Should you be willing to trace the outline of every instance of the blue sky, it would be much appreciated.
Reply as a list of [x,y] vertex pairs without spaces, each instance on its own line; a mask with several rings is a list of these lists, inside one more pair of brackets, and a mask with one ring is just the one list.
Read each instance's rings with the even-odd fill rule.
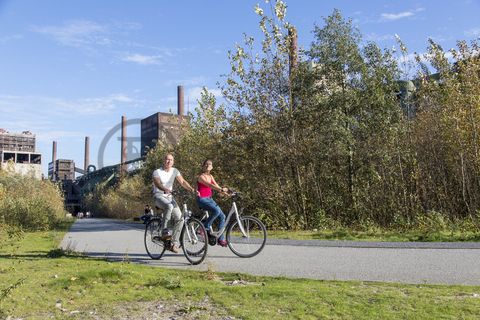
[[[227,51],[242,42],[243,32],[259,39],[258,18],[254,12],[255,4],[268,9],[264,1],[234,0],[227,1],[213,0],[196,1],[88,0],[76,1],[44,0],[0,0],[0,127],[16,133],[27,129],[37,135],[37,150],[42,153],[44,173],[51,158],[51,146],[53,139],[58,142],[58,158],[75,160],[77,167],[83,167],[84,137],[90,136],[90,160],[96,166],[99,145],[109,130],[119,123],[123,114],[129,119],[144,118],[156,112],[176,111],[176,85],[184,85],[186,107],[193,111],[202,86],[206,86],[218,95],[216,83],[221,80],[220,75],[228,73]],[[447,49],[454,47],[457,39],[471,40],[480,37],[480,0],[434,1],[361,1],[287,0],[287,20],[297,27],[300,47],[308,48],[313,39],[312,32],[315,24],[322,26],[324,17],[332,13],[334,8],[340,9],[343,15],[352,19],[366,40],[375,41],[381,48],[392,48],[395,44],[394,35],[398,33],[411,52],[425,52],[429,36]],[[120,158],[119,142],[114,138],[109,143],[104,155],[104,165],[119,163]],[[127,131],[130,136],[139,136],[139,126],[130,126]]]

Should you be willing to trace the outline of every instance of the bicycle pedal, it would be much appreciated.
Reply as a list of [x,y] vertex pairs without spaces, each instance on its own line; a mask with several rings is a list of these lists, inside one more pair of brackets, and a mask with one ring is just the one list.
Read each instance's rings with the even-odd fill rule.
[[209,244],[212,246],[216,245],[217,241],[216,237],[211,235],[209,235],[208,240]]

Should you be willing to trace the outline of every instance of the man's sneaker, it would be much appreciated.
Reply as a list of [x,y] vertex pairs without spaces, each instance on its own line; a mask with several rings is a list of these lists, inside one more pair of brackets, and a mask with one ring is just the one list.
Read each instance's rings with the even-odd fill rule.
[[227,247],[227,245],[228,245],[226,240],[218,240],[218,245],[220,245],[222,247]]
[[172,238],[172,230],[167,228],[168,229],[163,229],[162,232],[162,240],[168,240]]
[[169,249],[171,251],[175,253],[179,253],[179,251],[178,247],[177,247],[173,244],[172,244]]

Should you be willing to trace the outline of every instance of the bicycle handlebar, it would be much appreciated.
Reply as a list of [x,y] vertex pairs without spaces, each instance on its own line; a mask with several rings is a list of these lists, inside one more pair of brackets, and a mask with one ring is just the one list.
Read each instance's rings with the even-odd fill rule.
[[[196,196],[197,195],[196,191],[195,193],[191,193],[184,190],[173,190],[170,194],[175,197],[184,197],[184,198],[192,196]],[[224,194],[228,195],[228,196],[236,199],[240,199],[242,198],[242,194],[239,192],[233,189],[228,188],[228,191],[225,193]]]
[[239,192],[235,190],[229,188],[227,194],[231,197],[232,197],[236,199],[240,199],[242,198],[242,194]]

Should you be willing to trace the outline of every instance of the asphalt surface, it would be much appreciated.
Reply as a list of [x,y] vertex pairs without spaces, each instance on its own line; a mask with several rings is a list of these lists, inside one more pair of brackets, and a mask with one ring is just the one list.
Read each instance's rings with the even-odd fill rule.
[[206,270],[210,267],[219,272],[237,272],[258,275],[329,280],[349,280],[394,282],[403,283],[480,285],[480,243],[472,242],[437,243],[403,242],[374,242],[295,240],[268,239],[267,244],[260,254],[252,258],[238,258],[229,249],[216,246],[209,246],[207,258],[202,264],[195,266],[190,265],[182,253],[176,254],[167,251],[161,260],[151,260],[144,249],[144,225],[108,219],[84,219],[76,221],[63,240],[61,246],[90,256],[116,260],[127,260],[156,266],[197,270]]

